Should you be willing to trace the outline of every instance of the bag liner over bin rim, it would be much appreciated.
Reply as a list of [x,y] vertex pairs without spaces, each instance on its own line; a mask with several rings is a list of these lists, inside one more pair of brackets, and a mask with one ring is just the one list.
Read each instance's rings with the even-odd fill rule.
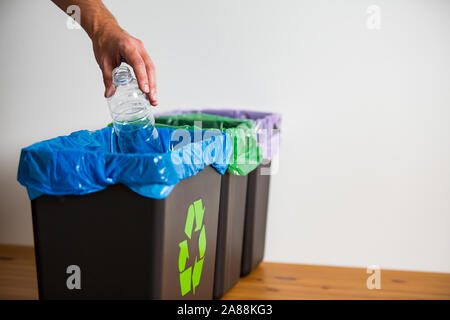
[[[34,199],[43,194],[52,195],[81,195],[99,191],[111,185],[120,183],[125,185],[135,192],[143,196],[156,199],[163,199],[167,197],[179,181],[194,175],[209,165],[213,166],[220,174],[224,174],[228,167],[232,146],[230,136],[223,132],[215,132],[207,138],[177,148],[172,139],[173,129],[165,128],[157,128],[165,153],[153,153],[131,154],[119,153],[117,138],[112,127],[108,127],[93,131],[81,130],[66,136],[62,136],[36,143],[21,150],[17,180],[27,188],[30,199]],[[186,159],[190,160],[176,163],[174,159]],[[192,138],[194,131],[189,131]],[[212,148],[216,151],[208,153]]]
[[257,134],[253,121],[244,119],[237,119],[229,117],[198,112],[185,112],[183,111],[176,114],[172,113],[158,114],[155,117],[155,125],[158,127],[167,127],[175,129],[187,129],[191,130],[197,128],[196,122],[201,121],[202,130],[218,130],[229,133],[233,144],[233,148],[228,170],[230,174],[242,176],[247,175],[259,166],[262,160],[262,148],[258,145]]
[[[266,131],[265,135],[259,135],[258,138],[262,137],[262,139],[258,139],[258,144],[262,147],[263,159],[270,160],[278,153],[280,140],[280,133],[282,118],[281,114],[266,112],[249,110],[233,109],[211,109],[200,109],[178,110],[170,111],[156,114],[156,116],[163,116],[176,115],[190,113],[203,113],[228,117],[238,119],[254,121],[256,131],[264,130]],[[279,131],[273,132],[271,129],[276,129]]]

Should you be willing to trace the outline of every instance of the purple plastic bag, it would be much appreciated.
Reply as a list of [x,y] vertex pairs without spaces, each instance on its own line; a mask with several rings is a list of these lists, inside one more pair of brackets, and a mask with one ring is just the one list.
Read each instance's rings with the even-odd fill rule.
[[[162,115],[175,115],[191,113],[203,113],[240,119],[250,120],[254,121],[255,126],[258,136],[258,145],[263,149],[263,160],[271,160],[278,152],[280,140],[281,116],[280,114],[254,111],[230,109],[204,109],[202,110],[176,110],[158,114],[155,116]],[[276,132],[272,130],[276,128]]]

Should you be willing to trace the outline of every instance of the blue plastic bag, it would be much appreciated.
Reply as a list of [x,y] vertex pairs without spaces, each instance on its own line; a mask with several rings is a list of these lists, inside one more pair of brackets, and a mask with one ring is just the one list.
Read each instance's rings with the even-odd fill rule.
[[158,132],[163,145],[164,153],[121,153],[117,142],[117,138],[112,127],[108,127],[97,131],[90,131],[84,130],[72,133],[68,136],[62,136],[34,144],[22,150],[18,172],[18,181],[27,188],[30,199],[34,199],[43,194],[59,196],[64,195],[82,195],[103,190],[108,186],[120,183],[125,185],[140,195],[151,198],[162,199],[168,196],[178,182],[196,174],[207,166],[211,165],[222,175],[227,170],[232,148],[231,138],[228,134],[217,131],[184,130],[180,134],[179,130],[164,128],[159,128]]

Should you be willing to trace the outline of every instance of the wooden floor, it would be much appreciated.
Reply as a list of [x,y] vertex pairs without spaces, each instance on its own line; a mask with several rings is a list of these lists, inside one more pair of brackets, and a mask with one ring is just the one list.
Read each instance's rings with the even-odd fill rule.
[[[264,263],[252,273],[243,279],[231,290],[227,293],[224,299],[450,299],[450,274],[412,272],[381,270],[381,290],[368,290],[366,286],[367,274],[365,269],[286,264]],[[37,299],[37,284],[33,248],[28,247],[6,246],[0,246],[0,299]]]

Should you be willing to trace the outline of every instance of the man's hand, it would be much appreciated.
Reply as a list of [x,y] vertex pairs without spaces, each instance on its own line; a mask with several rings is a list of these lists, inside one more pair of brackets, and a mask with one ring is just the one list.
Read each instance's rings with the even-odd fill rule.
[[120,27],[115,19],[103,4],[101,0],[51,0],[65,12],[68,6],[74,4],[79,6],[81,10],[81,25],[92,40],[95,57],[102,71],[105,88],[105,98],[110,96],[114,93],[115,88],[112,82],[112,72],[115,67],[119,66],[123,58],[133,69],[135,74],[140,88],[143,92],[147,93],[151,104],[155,106],[158,104],[157,99],[155,67],[141,41],[133,37]]
[[112,80],[112,72],[114,68],[120,65],[122,57],[127,63],[132,66],[140,87],[142,91],[149,94],[150,101],[152,105],[157,105],[156,86],[156,78],[154,65],[144,47],[142,41],[131,36],[117,25],[103,27],[99,32],[94,34],[92,38],[94,53],[97,61],[102,71],[105,87],[105,96],[108,97],[113,94],[115,89]]

